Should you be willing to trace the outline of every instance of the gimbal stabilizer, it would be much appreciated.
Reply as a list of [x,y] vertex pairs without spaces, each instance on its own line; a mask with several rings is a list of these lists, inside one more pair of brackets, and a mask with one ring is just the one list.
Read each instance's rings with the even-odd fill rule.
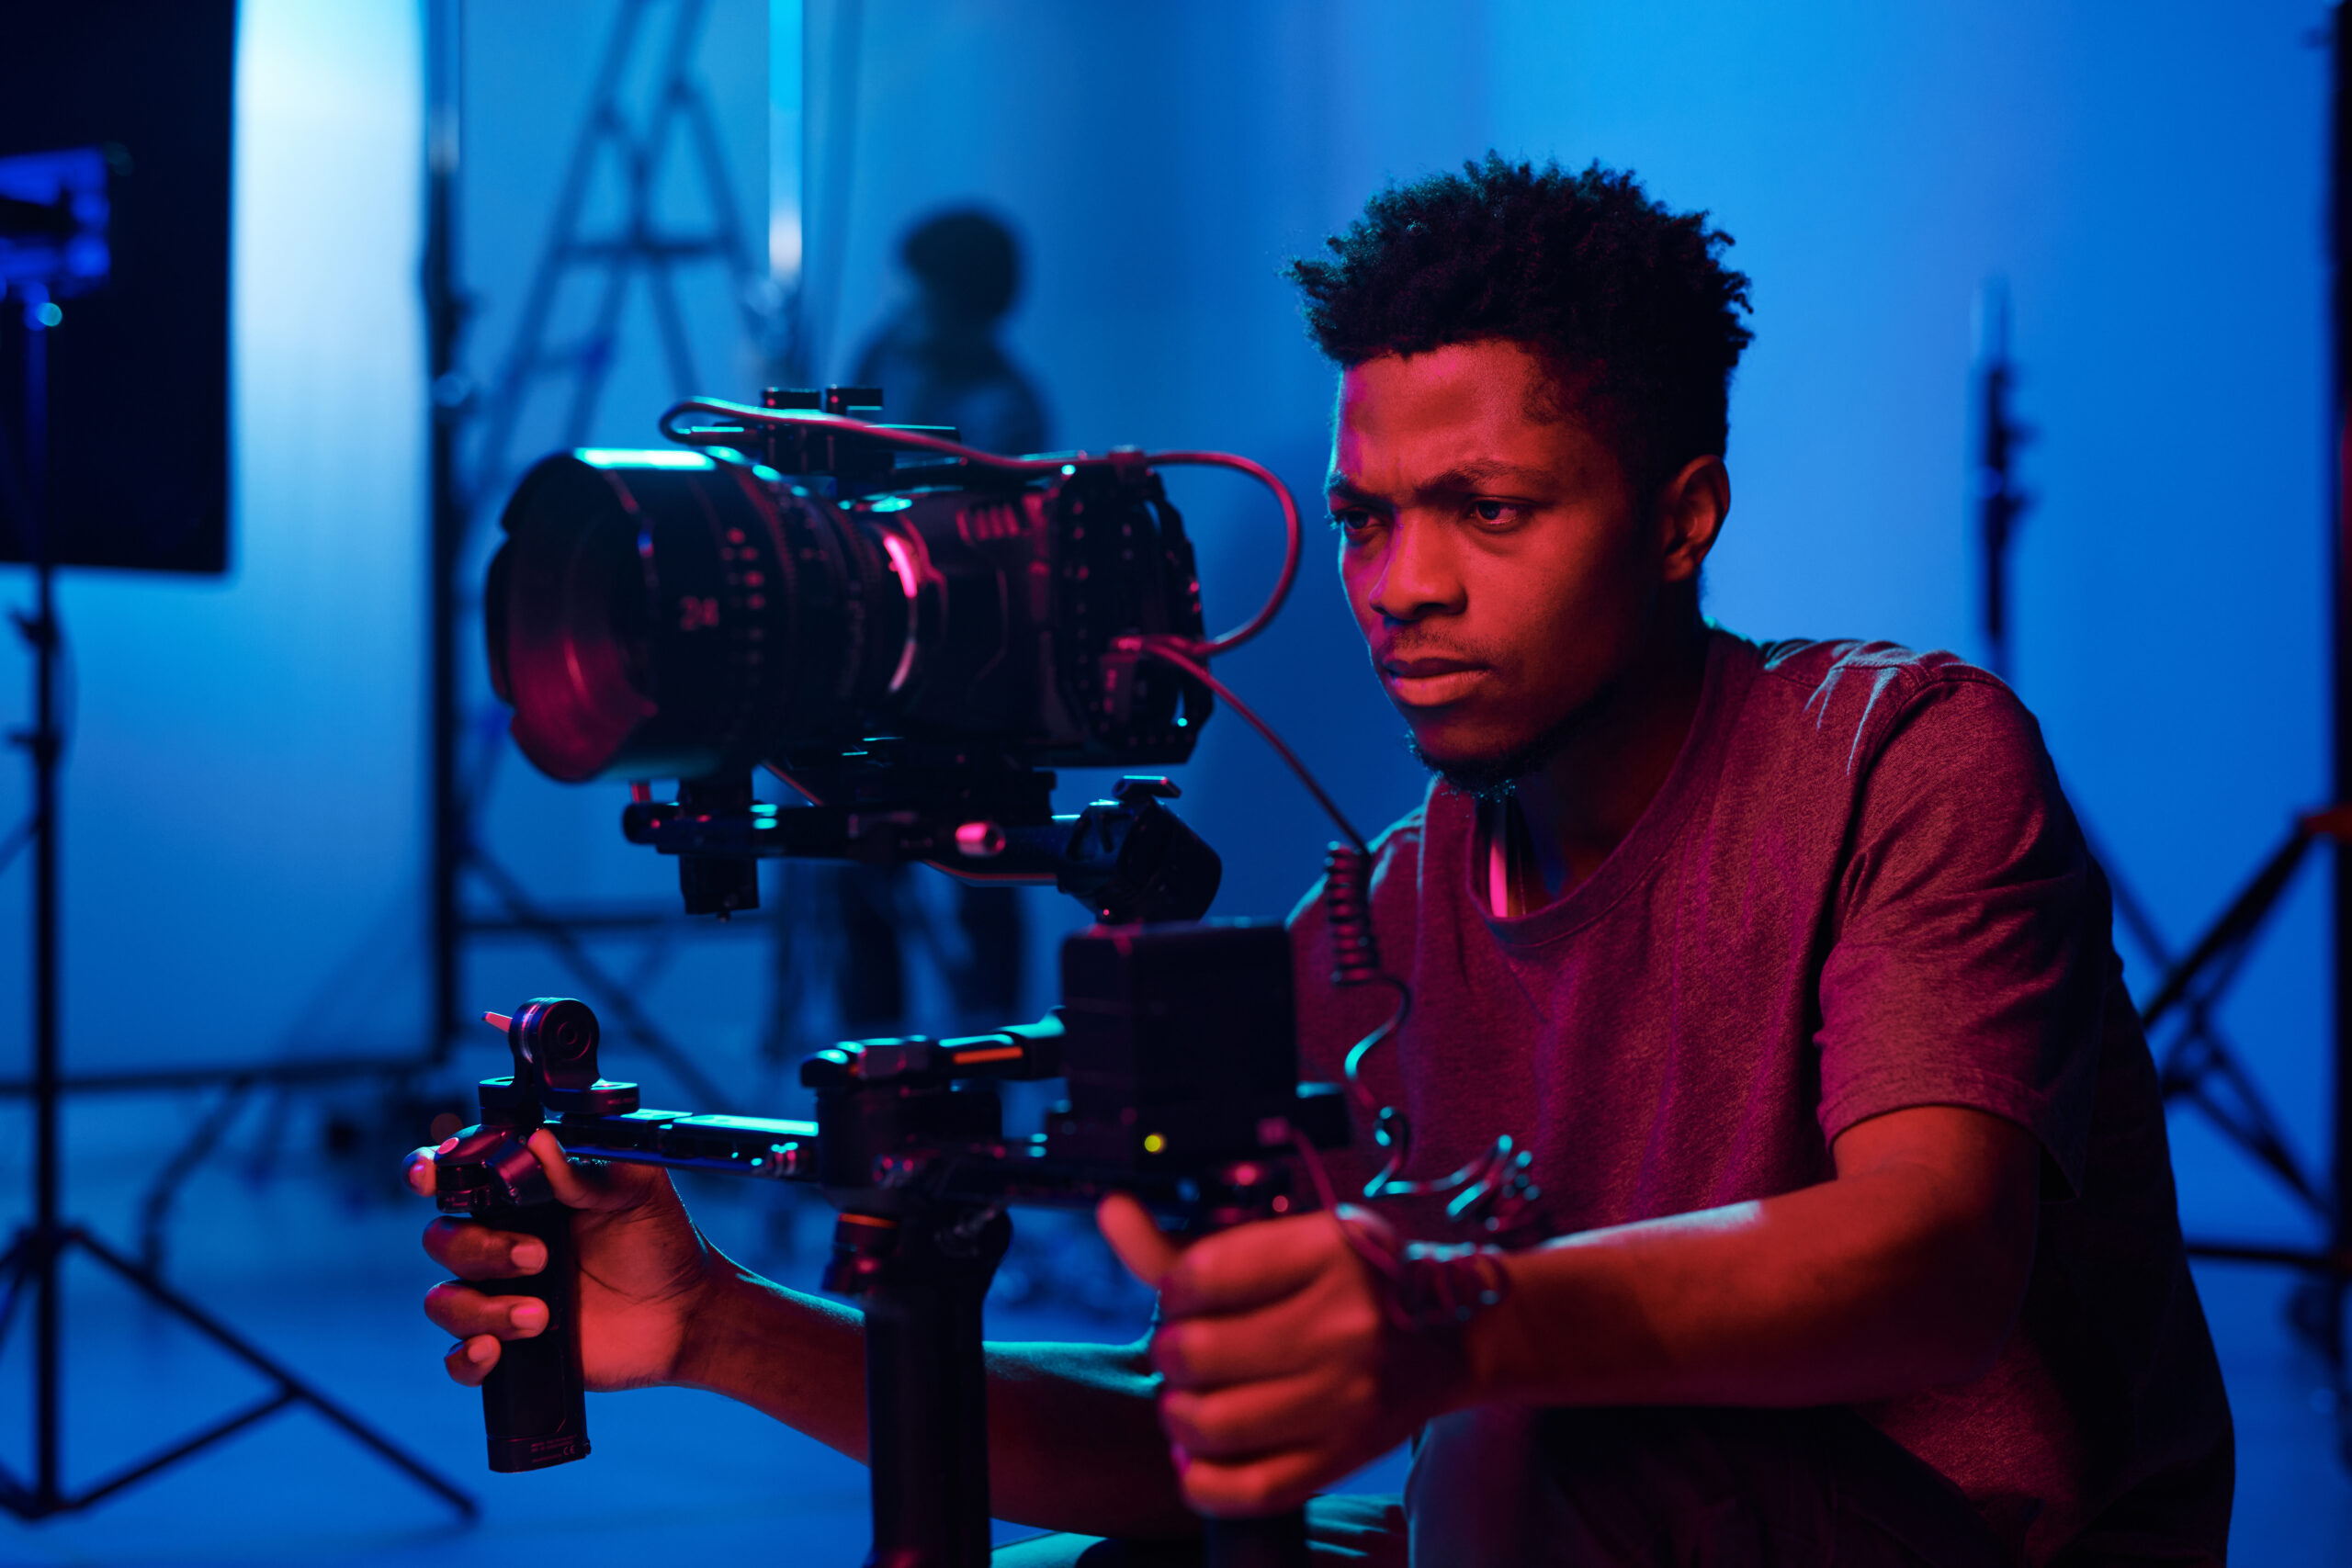
[[[843,1043],[804,1061],[801,1080],[817,1094],[815,1122],[642,1110],[636,1086],[600,1077],[595,1016],[578,1000],[539,998],[503,1020],[514,1070],[481,1085],[481,1120],[437,1156],[439,1206],[544,1239],[549,1260],[539,1276],[484,1287],[538,1295],[550,1310],[543,1335],[510,1343],[482,1390],[492,1470],[532,1470],[587,1455],[569,1220],[524,1141],[544,1124],[571,1156],[817,1182],[839,1214],[823,1287],[864,1302],[875,1564],[894,1568],[983,1568],[989,1546],[981,1300],[1012,1233],[1007,1205],[1090,1206],[1110,1191],[1127,1191],[1194,1235],[1292,1210],[1291,1156],[1302,1140],[1329,1148],[1347,1141],[1347,1111],[1336,1089],[1297,1083],[1290,942],[1279,925],[1238,923],[1102,924],[1065,942],[1062,1004],[1044,1021],[958,1040],[896,1039]],[[1156,781],[1138,784],[1069,829],[1070,883],[1101,875],[1125,920],[1185,920],[1203,912],[1216,880],[1151,874],[1149,846],[1170,840]],[[1208,1561],[1224,1568],[1306,1562],[1303,1514],[1206,1523]],[[1061,1077],[1069,1089],[1039,1136],[1006,1136],[995,1082]],[[669,807],[655,827],[693,815]]]

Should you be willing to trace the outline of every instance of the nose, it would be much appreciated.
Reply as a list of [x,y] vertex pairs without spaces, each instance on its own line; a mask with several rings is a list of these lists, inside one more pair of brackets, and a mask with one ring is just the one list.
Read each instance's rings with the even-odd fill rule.
[[1464,606],[1464,589],[1448,529],[1408,513],[1398,517],[1389,529],[1372,580],[1367,608],[1389,623],[1410,623],[1436,615],[1459,614]]

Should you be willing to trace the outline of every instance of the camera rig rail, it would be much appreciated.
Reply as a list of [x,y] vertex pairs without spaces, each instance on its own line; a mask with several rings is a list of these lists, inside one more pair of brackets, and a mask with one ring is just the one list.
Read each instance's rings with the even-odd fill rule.
[[[595,1014],[579,1000],[540,998],[489,1021],[504,1028],[514,1071],[481,1084],[481,1122],[442,1145],[435,1157],[439,1207],[543,1239],[549,1259],[540,1274],[482,1288],[538,1296],[549,1308],[543,1334],[510,1344],[482,1389],[492,1469],[539,1469],[588,1455],[570,1213],[556,1202],[527,1139],[544,1126],[570,1156],[813,1183],[839,1213],[822,1286],[864,1305],[875,1563],[910,1568],[984,1568],[990,1544],[980,1303],[1012,1234],[1009,1206],[1089,1206],[1111,1192],[1129,1192],[1185,1233],[1198,1234],[1308,1206],[1294,1187],[1295,1156],[1348,1141],[1347,1108],[1336,1088],[1296,1083],[1290,942],[1280,925],[1235,922],[1093,928],[1064,943],[1062,1004],[1045,1021],[974,1036],[852,1041],[807,1058],[800,1077],[816,1097],[815,1121],[698,1114],[643,1108],[637,1085],[601,1077]],[[1305,1562],[1303,1514],[1206,1523],[1209,1561],[1220,1568]],[[1007,1135],[997,1083],[1060,1077],[1069,1090],[1037,1135]]]
[[629,840],[677,858],[686,912],[727,914],[757,906],[757,860],[779,856],[894,864],[915,860],[972,883],[1049,884],[1079,900],[1105,925],[1192,918],[1206,910],[1221,883],[1221,857],[1160,803],[1181,792],[1165,777],[1130,775],[1079,813],[1054,815],[1048,801],[1055,775],[1041,772],[967,772],[878,763],[777,773],[809,802],[784,807],[753,801],[750,779],[682,781],[676,801],[633,800],[623,811],[623,832]]

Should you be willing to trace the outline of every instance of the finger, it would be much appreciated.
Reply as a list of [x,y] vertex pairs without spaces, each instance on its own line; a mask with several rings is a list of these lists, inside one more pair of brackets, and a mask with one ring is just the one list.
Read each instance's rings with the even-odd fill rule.
[[428,1224],[424,1236],[424,1248],[435,1263],[466,1280],[520,1277],[538,1273],[548,1261],[547,1245],[537,1237],[502,1231],[462,1217],[444,1216]]
[[424,1303],[425,1314],[436,1326],[462,1339],[488,1336],[501,1340],[535,1337],[546,1329],[548,1311],[545,1303],[532,1296],[492,1296],[453,1281],[436,1285],[427,1292]]
[[1364,1298],[1312,1291],[1248,1314],[1165,1320],[1152,1335],[1148,1348],[1149,1363],[1170,1387],[1202,1390],[1288,1376],[1318,1363],[1361,1363],[1374,1348],[1382,1328],[1376,1309]]
[[1293,1294],[1337,1264],[1356,1268],[1334,1217],[1319,1213],[1293,1218],[1249,1223],[1205,1237],[1191,1246],[1159,1282],[1163,1312],[1171,1317],[1238,1313],[1270,1303]]
[[1330,1370],[1317,1370],[1272,1381],[1250,1382],[1206,1392],[1180,1390],[1164,1392],[1159,1398],[1160,1423],[1169,1438],[1193,1457],[1233,1461],[1280,1450],[1336,1447],[1371,1427],[1378,1419],[1370,1382]]
[[1320,1485],[1345,1473],[1345,1467],[1313,1450],[1294,1450],[1262,1455],[1244,1461],[1228,1461],[1187,1456],[1179,1461],[1180,1483],[1187,1504],[1196,1512],[1213,1517],[1254,1517],[1281,1513],[1304,1505]]
[[1161,1230],[1137,1200],[1123,1192],[1106,1197],[1097,1208],[1097,1221],[1102,1235],[1125,1267],[1144,1284],[1157,1292],[1183,1250]]
[[501,1344],[494,1337],[484,1335],[468,1338],[452,1348],[444,1358],[445,1367],[452,1379],[464,1386],[478,1387],[495,1368],[501,1353]]
[[403,1161],[402,1177],[411,1190],[419,1196],[431,1197],[435,1194],[437,1169],[435,1156],[455,1146],[456,1139],[445,1140],[439,1146],[422,1146],[412,1151]]

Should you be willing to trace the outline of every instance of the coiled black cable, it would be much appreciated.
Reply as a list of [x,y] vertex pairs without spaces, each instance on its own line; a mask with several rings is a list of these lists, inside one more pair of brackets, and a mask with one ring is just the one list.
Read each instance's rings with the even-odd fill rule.
[[1351,1047],[1343,1062],[1347,1090],[1372,1123],[1375,1143],[1385,1153],[1381,1168],[1362,1190],[1365,1199],[1449,1195],[1448,1218],[1498,1236],[1515,1229],[1527,1207],[1540,1194],[1527,1174],[1532,1156],[1505,1133],[1489,1149],[1444,1177],[1416,1181],[1401,1175],[1411,1155],[1411,1127],[1401,1108],[1382,1103],[1362,1081],[1363,1063],[1379,1045],[1398,1036],[1411,1010],[1409,985],[1385,970],[1379,957],[1369,900],[1373,861],[1371,847],[1300,760],[1251,708],[1208,671],[1204,661],[1172,639],[1138,637],[1131,645],[1136,650],[1164,660],[1201,680],[1267,739],[1347,837],[1326,850],[1324,901],[1333,949],[1333,983],[1343,987],[1379,984],[1393,989],[1396,1005],[1384,1022]]

